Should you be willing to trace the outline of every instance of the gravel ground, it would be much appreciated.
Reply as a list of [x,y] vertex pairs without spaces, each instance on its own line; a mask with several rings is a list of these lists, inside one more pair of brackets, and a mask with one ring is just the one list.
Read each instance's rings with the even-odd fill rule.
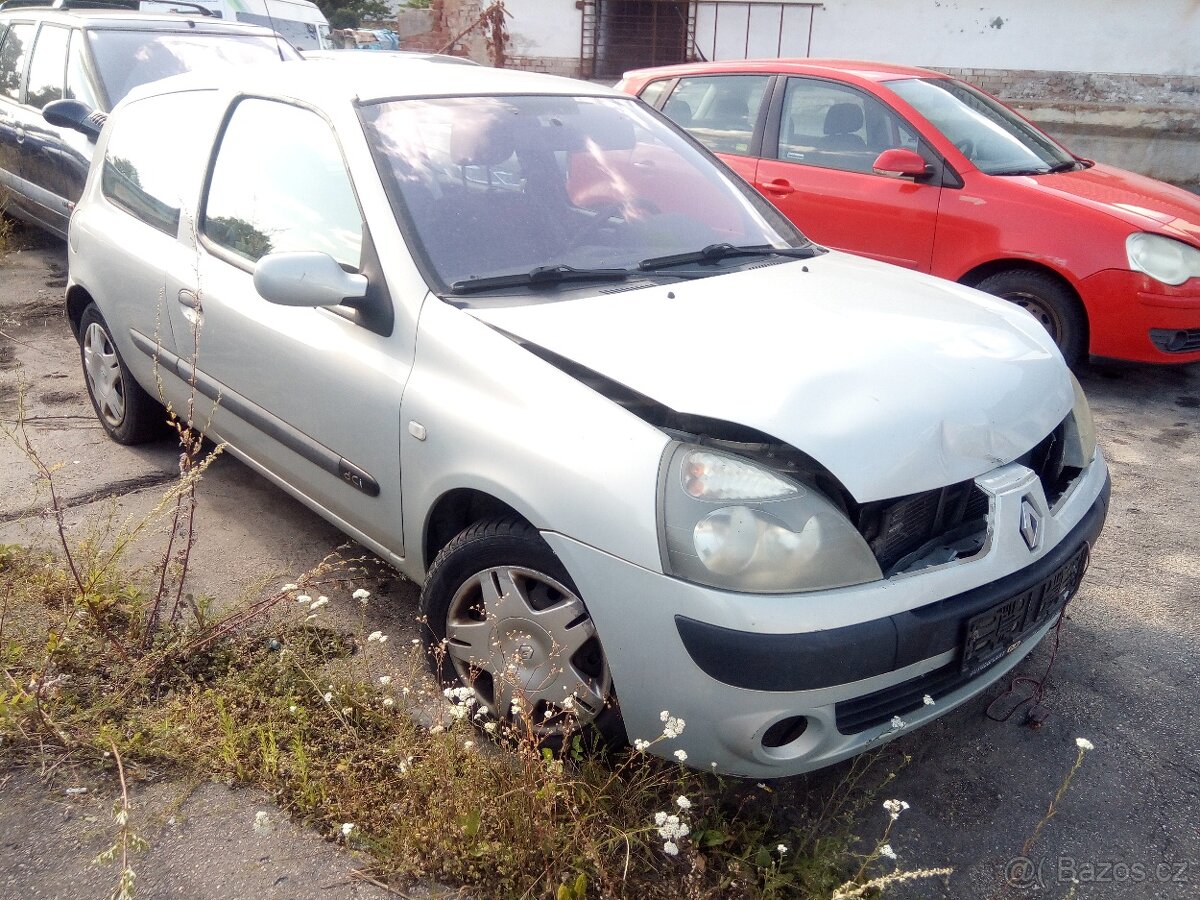
[[[888,793],[911,803],[890,838],[903,868],[952,866],[953,876],[896,890],[888,896],[966,898],[1022,896],[1027,888],[1049,897],[1155,898],[1200,897],[1200,718],[1195,687],[1200,670],[1196,583],[1200,582],[1200,367],[1093,366],[1082,374],[1113,475],[1113,508],[1081,592],[1072,603],[1045,695],[1052,715],[1040,730],[985,719],[983,708],[1009,686],[1007,678],[983,697],[885,749],[879,765],[899,773]],[[0,273],[0,421],[13,422],[20,384],[31,432],[45,460],[64,464],[57,476],[72,534],[148,510],[175,469],[176,452],[168,443],[128,449],[110,443],[94,421],[61,307],[62,246],[50,243],[14,255]],[[149,813],[151,850],[138,863],[141,897],[371,897],[377,889],[350,878],[356,863],[345,851],[286,821],[262,794],[207,784],[194,793],[179,781],[164,777],[135,791],[134,802]],[[194,590],[224,597],[256,596],[264,584],[303,572],[344,540],[334,529],[231,458],[221,458],[201,484]],[[105,844],[113,784],[86,784],[88,794],[63,795],[69,772],[45,787],[35,772],[0,772],[0,893],[5,897],[92,897],[106,893],[111,873],[88,865]],[[30,466],[14,447],[0,447],[0,542],[50,543],[51,534]],[[400,644],[411,636],[416,594],[411,584],[372,585],[386,602],[372,606],[365,625],[393,634]],[[1076,736],[1095,744],[1059,809],[1023,862],[1020,851],[1076,757]],[[780,793],[798,798],[833,789],[846,767],[777,783]],[[1050,660],[1046,644],[1021,665],[1018,674],[1041,676]],[[276,826],[265,836],[253,831],[255,812],[268,809]],[[862,821],[866,839],[886,823],[882,808]],[[359,628],[358,613],[331,608],[335,622]],[[140,561],[151,562],[162,545],[148,538]]]

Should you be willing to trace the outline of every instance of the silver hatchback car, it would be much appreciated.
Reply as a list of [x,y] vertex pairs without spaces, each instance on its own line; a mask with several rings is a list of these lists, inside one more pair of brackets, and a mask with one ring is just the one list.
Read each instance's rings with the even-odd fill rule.
[[115,440],[132,443],[158,432],[162,400],[181,408],[194,380],[202,420],[233,453],[422,585],[421,607],[446,680],[472,683],[492,716],[506,718],[520,704],[550,739],[579,723],[609,743],[658,735],[662,709],[688,721],[686,732],[651,752],[686,751],[689,764],[754,778],[793,774],[844,759],[946,712],[1003,676],[1048,632],[1077,588],[1106,514],[1109,481],[1084,396],[1041,326],[1020,309],[968,289],[815,246],[699,145],[640,101],[599,86],[541,75],[363,56],[174,77],[136,91],[110,116],[70,231],[68,306],[98,417]]

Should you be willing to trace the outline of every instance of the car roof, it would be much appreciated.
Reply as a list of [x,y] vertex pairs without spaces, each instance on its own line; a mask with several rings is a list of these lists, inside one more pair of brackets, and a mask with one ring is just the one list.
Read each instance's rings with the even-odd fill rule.
[[853,78],[875,82],[914,77],[931,78],[945,78],[944,74],[932,70],[896,64],[861,60],[816,58],[785,58],[781,59],[755,59],[692,63],[673,66],[633,70],[625,73],[625,78],[638,79],[726,73],[758,73],[763,72],[793,74],[805,74],[836,78]]
[[200,70],[147,84],[130,93],[129,100],[184,90],[225,89],[242,93],[298,99],[329,107],[345,102],[368,102],[419,97],[533,95],[597,96],[630,99],[629,95],[605,86],[556,76],[515,70],[466,65],[448,65],[439,59],[411,58],[365,51],[332,58],[304,59],[282,63],[260,63]]
[[218,33],[273,35],[273,31],[267,27],[250,23],[225,20],[193,13],[149,13],[123,9],[89,9],[85,8],[55,9],[45,6],[22,5],[0,9],[0,20],[16,19],[55,22],[64,25],[121,30],[149,30],[176,31],[181,30]]
[[417,51],[395,50],[366,50],[355,48],[328,48],[324,49],[299,50],[301,56],[308,60],[329,59],[340,59],[349,54],[371,53],[379,54],[384,58],[408,60],[419,59],[444,64],[480,66],[480,64],[469,58]]

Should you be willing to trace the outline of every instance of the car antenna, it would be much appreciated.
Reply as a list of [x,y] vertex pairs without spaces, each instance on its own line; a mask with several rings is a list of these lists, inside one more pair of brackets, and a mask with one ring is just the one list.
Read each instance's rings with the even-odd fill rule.
[[274,24],[273,17],[271,10],[271,0],[264,0],[264,6],[266,10],[269,25],[275,37],[277,52],[281,61],[286,61],[287,59],[282,49],[281,38]]

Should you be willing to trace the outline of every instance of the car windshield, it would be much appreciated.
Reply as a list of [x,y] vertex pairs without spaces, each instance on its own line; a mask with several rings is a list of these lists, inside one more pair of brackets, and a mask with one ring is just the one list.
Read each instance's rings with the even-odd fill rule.
[[969,159],[982,172],[995,175],[1040,174],[1074,168],[1081,164],[1069,152],[988,96],[965,83],[948,79],[905,79],[887,82],[886,86],[917,110]]
[[450,293],[611,280],[667,272],[666,277],[698,277],[754,262],[753,256],[797,254],[811,245],[774,209],[635,99],[556,96],[505,96],[384,101],[365,107],[360,113],[395,213],[441,288]]
[[287,42],[262,35],[194,32],[185,33],[92,29],[89,33],[91,47],[108,100],[110,109],[134,88],[143,84],[208,66],[266,62],[281,59],[300,59],[299,55]]

